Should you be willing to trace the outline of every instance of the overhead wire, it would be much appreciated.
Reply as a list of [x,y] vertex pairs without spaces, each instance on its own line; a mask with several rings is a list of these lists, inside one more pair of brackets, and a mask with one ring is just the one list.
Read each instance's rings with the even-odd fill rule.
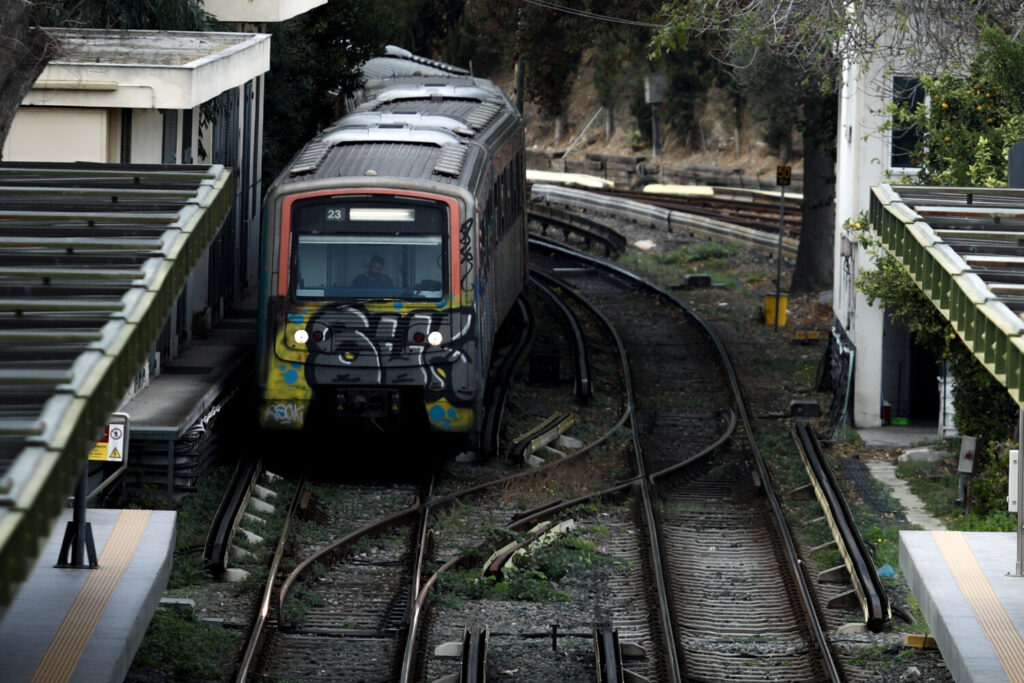
[[583,18],[646,28],[660,29],[664,27],[664,24],[659,24],[603,15],[583,10],[571,8],[542,0],[523,0],[523,2],[547,9]]

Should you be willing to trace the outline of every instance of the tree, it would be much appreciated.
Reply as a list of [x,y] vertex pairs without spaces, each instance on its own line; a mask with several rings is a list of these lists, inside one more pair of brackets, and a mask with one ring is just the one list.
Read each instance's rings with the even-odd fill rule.
[[654,39],[655,50],[666,51],[684,46],[697,37],[714,39],[717,57],[737,74],[760,67],[766,60],[787,65],[787,70],[779,75],[803,93],[792,105],[800,114],[804,146],[805,203],[801,231],[801,246],[791,288],[796,292],[831,287],[833,221],[828,217],[834,191],[831,160],[834,156],[827,141],[834,140],[837,87],[842,61],[867,63],[880,59],[917,73],[931,73],[950,68],[962,68],[969,60],[984,22],[993,22],[1019,35],[1024,23],[1019,3],[1006,0],[755,0],[739,3],[723,3],[711,0],[674,0],[664,7],[670,19]]
[[[1005,186],[1007,179],[1009,148],[1024,137],[1024,43],[992,24],[982,29],[977,52],[963,71],[922,77],[922,83],[930,105],[910,108],[895,104],[890,107],[898,126],[914,125],[921,137],[912,159],[921,165],[918,183],[958,186]],[[857,230],[861,243],[874,248],[876,269],[861,271],[856,285],[871,301],[880,300],[892,317],[905,323],[917,342],[936,357],[945,359],[955,380],[953,394],[956,407],[956,426],[960,433],[978,435],[980,443],[976,492],[989,492],[978,497],[980,513],[996,509],[1005,500],[1005,462],[999,462],[997,451],[988,445],[1011,439],[1020,411],[1014,400],[962,341],[945,318],[916,285],[898,260],[875,246],[869,232]]]
[[920,143],[911,158],[923,168],[917,179],[923,184],[966,186],[1006,186],[1009,151],[1013,144],[1024,139],[1024,44],[994,25],[982,30],[979,52],[963,73],[943,73],[922,78],[922,86],[932,105],[913,109],[893,105],[892,109],[897,125],[914,126],[919,134]]
[[48,62],[57,54],[57,44],[53,37],[38,25],[36,14],[36,3],[25,0],[1,0],[0,5],[0,150],[4,142],[14,117],[22,101]]
[[63,0],[48,4],[46,16],[42,18],[46,25],[54,26],[111,29],[204,31],[213,29],[215,20],[204,11],[201,0]]
[[356,90],[361,84],[359,67],[370,58],[383,53],[385,38],[391,24],[389,13],[371,0],[356,0],[348,2],[331,2],[287,21],[271,26],[273,47],[266,88],[264,138],[264,180],[269,183],[294,154],[314,135],[337,118],[339,97]]

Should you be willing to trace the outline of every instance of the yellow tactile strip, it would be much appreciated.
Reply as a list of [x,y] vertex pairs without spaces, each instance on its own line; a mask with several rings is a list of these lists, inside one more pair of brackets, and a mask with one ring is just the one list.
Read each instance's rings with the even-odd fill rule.
[[932,531],[933,537],[962,593],[975,615],[984,633],[992,645],[1001,664],[1011,681],[1024,683],[1024,641],[997,596],[962,533],[954,531]]
[[98,560],[99,568],[92,569],[49,645],[31,680],[36,682],[67,681],[74,671],[82,653],[135,552],[149,523],[151,510],[122,510]]

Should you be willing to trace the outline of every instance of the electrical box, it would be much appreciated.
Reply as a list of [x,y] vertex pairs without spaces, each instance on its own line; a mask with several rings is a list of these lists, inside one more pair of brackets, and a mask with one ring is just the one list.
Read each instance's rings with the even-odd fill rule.
[[977,438],[972,436],[962,436],[960,454],[958,468],[958,472],[962,474],[973,474],[975,459],[976,461],[976,454]]
[[644,80],[645,103],[654,105],[659,104],[664,101],[665,95],[667,88],[667,77],[663,74],[648,74]]
[[1012,448],[1009,452],[1008,494],[1007,499],[1008,507],[1008,511],[1016,513],[1018,510],[1018,478],[1019,458],[1019,450]]

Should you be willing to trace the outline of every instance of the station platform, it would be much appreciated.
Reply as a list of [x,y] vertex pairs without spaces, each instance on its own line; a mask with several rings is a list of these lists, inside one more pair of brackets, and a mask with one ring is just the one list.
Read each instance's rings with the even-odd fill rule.
[[133,437],[145,439],[173,440],[178,438],[215,403],[222,394],[236,384],[240,373],[251,372],[256,341],[256,320],[255,301],[244,302],[231,311],[202,339],[196,339],[161,372],[150,384],[124,406],[123,410],[131,416]]
[[235,307],[201,339],[196,339],[122,409],[131,419],[130,435],[133,451],[129,456],[129,484],[165,488],[168,507],[173,504],[175,497],[194,490],[212,459],[215,442],[210,438],[215,430],[211,429],[211,411],[215,412],[241,387],[245,385],[255,366],[256,324],[255,300],[247,300]]
[[950,672],[958,683],[1024,682],[1024,577],[1016,577],[1017,537],[1016,533],[938,531],[900,531],[899,558],[901,568],[928,624]]
[[72,515],[70,508],[61,515],[30,573],[0,621],[0,679],[10,683],[28,681],[97,683],[103,681],[122,682],[166,587],[170,573],[175,541],[175,511],[88,509],[87,518],[92,530],[99,565],[96,569],[56,568],[65,528]]
[[[119,682],[124,679],[169,580],[174,550],[176,513],[172,510],[128,510],[89,508],[85,516],[92,530],[99,567],[95,569],[56,568],[67,523],[74,513],[67,508],[56,522],[28,576],[10,606],[0,616],[0,682],[38,681]],[[121,408],[131,417],[128,457],[129,472],[142,457],[139,445],[149,439],[163,445],[160,468],[168,473],[168,501],[172,498],[176,462],[181,462],[175,446],[204,414],[235,390],[245,372],[251,372],[256,320],[254,304],[242,305],[225,316],[203,339],[197,339],[133,399]]]

